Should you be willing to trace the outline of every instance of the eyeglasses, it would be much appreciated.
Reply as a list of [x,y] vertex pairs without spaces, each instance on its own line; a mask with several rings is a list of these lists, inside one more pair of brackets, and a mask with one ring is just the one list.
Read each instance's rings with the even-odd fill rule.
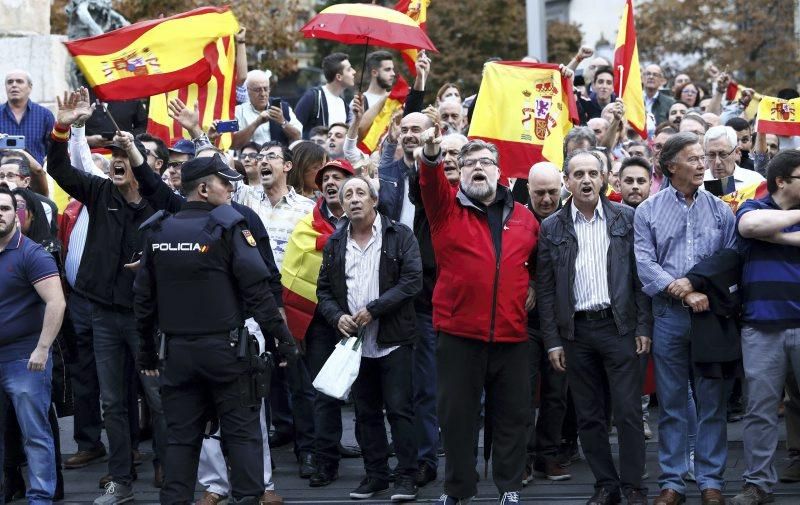
[[284,160],[284,158],[276,154],[272,153],[269,153],[265,155],[263,154],[258,154],[255,158],[259,161],[263,161],[265,159],[272,161],[277,160]]
[[696,90],[688,89],[684,89],[681,92],[681,94],[693,95],[692,96],[699,94],[698,93]]
[[248,90],[252,91],[255,93],[263,93],[267,94],[271,91],[269,87],[256,87],[258,88],[249,87]]
[[0,180],[9,179],[7,180],[12,180],[20,177],[21,176],[17,173],[12,172],[6,173],[0,172]]
[[183,164],[184,162],[177,161],[173,161],[168,163],[168,167],[171,168],[175,169],[176,168],[180,168]]
[[464,167],[470,168],[475,166],[479,164],[486,167],[496,166],[496,161],[490,158],[479,158],[475,159],[467,159],[461,160],[461,165]]
[[790,175],[788,176],[781,176],[781,178],[785,180],[796,179],[800,179],[800,175]]
[[241,154],[240,157],[242,159],[258,159],[258,153],[248,153],[244,154]]
[[705,161],[713,161],[717,158],[722,161],[726,160],[736,149],[736,146],[729,152],[707,153],[705,157]]

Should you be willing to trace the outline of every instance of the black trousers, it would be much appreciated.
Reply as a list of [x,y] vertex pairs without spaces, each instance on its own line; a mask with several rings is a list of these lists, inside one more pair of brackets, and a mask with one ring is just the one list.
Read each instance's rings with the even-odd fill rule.
[[[527,451],[529,460],[534,457],[553,460],[557,455],[561,439],[561,432],[566,410],[566,395],[567,385],[566,374],[557,371],[553,368],[544,345],[541,330],[528,328],[529,342],[531,398],[531,423],[528,435]],[[539,393],[538,418],[536,414],[536,403],[537,389]]]
[[358,376],[352,387],[352,396],[355,403],[363,458],[367,476],[388,483],[389,473],[388,459],[389,451],[383,412],[385,408],[392,435],[398,464],[396,470],[398,475],[413,477],[417,469],[417,442],[414,427],[414,411],[412,379],[412,345],[405,345],[380,358],[362,358]]
[[485,412],[492,429],[492,470],[494,481],[500,493],[520,490],[526,457],[527,427],[530,422],[530,388],[528,342],[504,344],[482,342],[439,332],[437,351],[437,365],[439,380],[437,395],[438,413],[446,455],[444,488],[446,494],[460,499],[477,495],[477,482],[476,459],[474,450],[475,434],[479,428],[478,423],[482,391],[486,391]]
[[[585,456],[596,479],[595,488],[603,487],[612,492],[641,489],[641,478],[644,466],[645,442],[643,433],[641,403],[641,377],[639,359],[635,351],[635,340],[632,334],[620,335],[612,317],[598,321],[575,320],[575,340],[564,340],[567,374],[575,405],[578,424],[578,432]],[[607,417],[605,412],[604,373],[607,377],[613,412],[618,431],[620,458],[620,470],[618,474],[613,461],[608,435]]]
[[[314,422],[314,453],[318,465],[337,465],[341,457],[338,448],[342,436],[341,401],[321,393],[317,392],[313,402]],[[335,329],[327,325],[319,316],[315,316],[306,333],[306,354],[309,376],[312,383],[340,339]]]
[[167,356],[162,377],[162,404],[168,430],[165,470],[165,483],[160,495],[161,504],[192,504],[203,434],[210,410],[219,416],[221,431],[231,466],[230,478],[233,498],[260,497],[264,492],[263,450],[262,435],[259,420],[259,407],[241,407],[237,379],[247,373],[246,364],[236,358],[237,348],[230,345],[226,335],[191,337],[182,336],[169,338]]

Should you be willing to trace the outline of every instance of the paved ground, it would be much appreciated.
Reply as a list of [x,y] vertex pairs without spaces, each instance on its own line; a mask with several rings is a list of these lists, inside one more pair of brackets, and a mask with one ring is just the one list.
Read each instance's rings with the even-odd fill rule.
[[[285,498],[286,503],[305,504],[329,504],[356,503],[348,498],[349,492],[356,487],[363,476],[362,459],[341,460],[340,479],[327,488],[309,488],[306,481],[297,478],[297,468],[291,448],[287,446],[273,451],[276,468],[274,478],[278,492]],[[571,466],[572,480],[556,483],[540,480],[524,489],[522,496],[524,504],[583,505],[592,492],[593,477],[585,461],[581,461]],[[90,503],[99,494],[98,479],[106,473],[106,463],[98,463],[79,470],[65,470],[66,488],[66,498],[63,503]],[[741,440],[742,422],[729,424],[729,457],[726,475],[728,480],[727,497],[734,494],[742,487],[741,474],[744,466]],[[152,468],[149,441],[139,446],[146,457],[144,463],[138,467],[139,478],[135,485],[137,503],[158,503],[158,492],[152,485]],[[657,433],[655,438],[647,443],[647,467],[652,475],[646,482],[651,498],[657,494]],[[775,503],[786,505],[800,505],[800,484],[777,486]],[[74,453],[76,448],[72,439],[72,418],[61,419],[62,451],[68,455]],[[491,503],[497,501],[496,490],[491,482],[491,471],[488,480],[482,479],[479,485],[478,503]],[[417,503],[432,503],[442,492],[441,479],[421,489]],[[352,411],[346,410],[345,441],[353,441]],[[688,504],[700,504],[699,492],[695,489],[689,491]],[[778,457],[781,465],[786,454],[782,442]],[[389,502],[385,499],[362,501],[371,504]],[[612,435],[612,441],[616,450],[616,437]],[[478,467],[483,476],[483,461]],[[782,426],[781,440],[785,440]]]

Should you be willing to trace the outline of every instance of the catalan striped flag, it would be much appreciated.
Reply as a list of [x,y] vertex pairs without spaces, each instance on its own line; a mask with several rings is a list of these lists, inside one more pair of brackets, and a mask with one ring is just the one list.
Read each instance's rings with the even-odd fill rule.
[[763,96],[759,104],[758,113],[755,127],[757,132],[765,134],[769,133],[781,136],[796,136],[800,135],[800,98],[796,98],[791,100],[786,100],[774,97]]
[[409,86],[403,77],[398,74],[396,81],[381,110],[376,117],[371,126],[368,132],[358,146],[361,151],[367,154],[371,154],[378,146],[382,137],[387,130],[390,124],[392,116],[397,109],[402,108],[409,93]]
[[322,198],[320,198],[312,211],[298,222],[288,241],[281,267],[281,280],[283,287],[283,299],[289,330],[298,341],[303,339],[313,317],[317,303],[316,289],[322,260],[322,250],[328,239],[335,231],[333,227],[322,214],[321,209]]
[[[430,4],[431,0],[399,0],[395,6],[394,9],[407,15],[419,25],[421,29],[427,33],[426,20],[427,22],[427,10]],[[405,49],[401,51],[401,57],[406,63],[412,76],[416,78],[416,62],[419,52],[417,49]]]
[[567,133],[578,120],[578,115],[571,80],[563,78],[557,65],[506,61],[486,63],[468,135],[471,138],[478,138],[494,143],[499,151],[499,160],[504,176],[513,178],[526,177],[531,166],[538,161],[549,161],[560,167],[563,162],[563,142]]
[[64,43],[95,93],[102,100],[127,100],[147,97],[185,87],[191,84],[205,84],[218,70],[220,52],[217,48],[217,41],[221,38],[235,34],[239,28],[238,22],[228,7],[204,7],[167,18],[141,22],[100,35]]
[[637,42],[634,19],[634,14],[632,0],[626,0],[617,35],[614,57],[614,81],[625,108],[625,116],[630,127],[634,129],[643,139],[647,139],[646,117]]
[[[147,131],[163,140],[169,145],[174,138],[190,138],[189,134],[168,113],[168,102],[174,98],[178,98],[190,108],[197,104],[202,129],[206,132],[214,120],[233,120],[236,102],[235,97],[235,46],[233,34],[218,39],[210,52],[216,54],[217,63],[209,80],[203,84],[190,84],[179,89],[151,96],[149,102],[149,113]],[[232,141],[232,134],[226,133],[220,137],[219,147],[224,150],[228,149]]]

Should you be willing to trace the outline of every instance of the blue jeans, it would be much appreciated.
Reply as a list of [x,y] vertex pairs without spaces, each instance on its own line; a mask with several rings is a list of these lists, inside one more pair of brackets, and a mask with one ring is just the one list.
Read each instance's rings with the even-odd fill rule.
[[437,374],[436,363],[436,334],[432,325],[432,314],[420,311],[416,312],[416,320],[419,338],[413,349],[413,377],[414,407],[415,419],[414,426],[418,447],[418,464],[426,463],[436,470],[438,464],[437,450],[439,437],[439,429],[436,411]]
[[[659,461],[662,472],[659,481],[661,489],[669,488],[683,494],[687,491],[684,478],[688,470],[689,434],[689,381],[692,371],[690,334],[691,322],[689,309],[682,306],[681,302],[658,295],[653,300],[654,327],[653,336],[653,352],[657,390],[661,412],[659,420]],[[709,488],[724,489],[723,474],[726,466],[727,456],[726,409],[729,380],[696,377],[694,381],[697,415],[697,431],[695,453],[695,474],[698,486],[701,491]]]
[[45,370],[41,372],[32,372],[27,369],[28,359],[0,363],[0,387],[3,391],[0,395],[0,408],[3,413],[3,423],[0,427],[0,461],[3,461],[5,422],[4,415],[7,410],[5,402],[10,401],[14,408],[23,438],[24,451],[28,462],[28,474],[29,488],[26,495],[30,504],[51,504],[56,486],[55,453],[53,437],[48,416],[51,398],[52,358],[47,361]]
[[[132,356],[136,356],[139,348],[139,338],[133,311],[105,307],[95,303],[92,311],[93,341],[105,426],[109,442],[109,472],[115,482],[125,485],[131,485],[133,468],[131,439],[128,412],[128,383],[125,364],[126,354],[126,347]],[[166,445],[166,425],[161,404],[158,378],[140,375],[143,393],[151,411],[154,437],[154,449],[159,461],[164,461]]]

